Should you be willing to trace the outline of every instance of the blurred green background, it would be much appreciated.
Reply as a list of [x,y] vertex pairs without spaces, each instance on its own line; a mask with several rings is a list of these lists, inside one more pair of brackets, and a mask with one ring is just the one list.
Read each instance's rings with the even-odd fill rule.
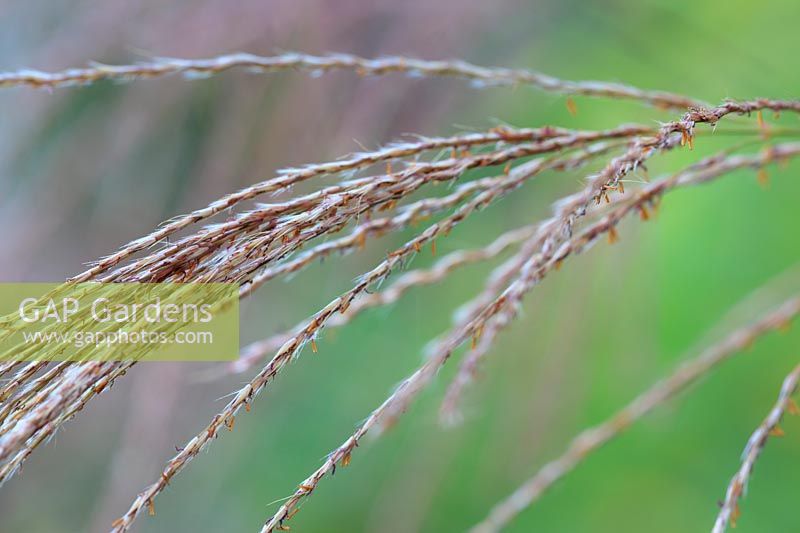
[[[622,224],[618,245],[602,244],[567,263],[530,294],[524,314],[500,339],[479,381],[468,393],[463,425],[443,430],[435,414],[455,366],[452,362],[394,429],[359,448],[350,467],[325,480],[290,525],[298,531],[462,531],[484,517],[489,508],[561,451],[574,433],[608,416],[718,334],[710,333],[729,309],[752,290],[790,269],[764,298],[723,323],[725,332],[798,288],[800,251],[797,164],[770,170],[771,186],[764,191],[751,172],[738,172],[712,184],[670,195],[653,222]],[[561,97],[523,88],[477,90],[457,80],[359,79],[343,72],[315,80],[299,73],[258,76],[235,72],[199,82],[173,78],[45,92],[11,88],[0,92],[0,223],[0,272],[6,282],[59,280],[159,223],[290,165],[322,161],[411,132],[435,135],[497,124],[605,128],[631,121],[653,124],[675,116],[633,104],[577,98],[578,116],[569,115]],[[284,49],[461,58],[477,63],[533,68],[562,78],[625,81],[639,86],[685,93],[715,103],[725,98],[796,97],[800,75],[796,55],[798,2],[450,1],[368,2],[280,1],[78,2],[33,0],[1,3],[0,62],[2,69],[78,67],[90,60],[127,63],[149,56],[201,57],[240,50],[265,54]],[[440,286],[414,291],[393,307],[367,313],[345,329],[324,333],[317,356],[308,351],[259,397],[252,410],[189,466],[155,502],[156,516],[139,518],[138,531],[253,531],[294,489],[421,360],[423,345],[449,327],[452,311],[479,290],[491,264],[462,270]],[[772,334],[594,455],[512,524],[511,531],[708,531],[746,441],[775,399],[783,377],[800,359],[798,327],[784,335]],[[225,404],[221,398],[250,376],[203,381],[205,366],[152,363],[141,365],[77,417],[0,491],[0,531],[102,531],[160,471],[164,463]],[[255,340],[288,327],[337,295],[405,236],[376,240],[365,252],[315,265],[289,283],[277,282],[242,304],[242,339]],[[800,420],[785,422],[786,438],[771,440],[754,473],[737,531],[790,531],[800,527],[795,509],[800,461]],[[545,176],[466,222],[438,245],[440,252],[484,246],[500,232],[547,216],[551,202],[579,187],[587,172]],[[666,173],[740,139],[702,134],[694,152],[683,151],[652,161],[650,176]],[[753,128],[756,119],[740,118],[729,125]],[[433,262],[426,251],[412,263],[415,268]],[[797,116],[783,116],[781,125],[797,128]]]

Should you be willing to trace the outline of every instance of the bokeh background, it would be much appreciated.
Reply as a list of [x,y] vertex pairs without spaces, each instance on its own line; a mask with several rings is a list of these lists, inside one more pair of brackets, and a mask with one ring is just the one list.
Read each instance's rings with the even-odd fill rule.
[[[393,430],[359,448],[350,467],[323,483],[291,525],[299,531],[460,531],[481,520],[491,506],[563,449],[573,433],[606,417],[687,356],[725,331],[797,289],[800,282],[797,164],[771,171],[771,188],[763,190],[749,171],[667,197],[655,222],[623,224],[618,245],[601,245],[568,263],[529,296],[523,317],[501,337],[481,379],[469,393],[462,426],[440,429],[435,412],[455,365],[450,365]],[[52,92],[8,88],[0,92],[0,269],[3,281],[57,281],[160,223],[287,166],[325,160],[411,132],[435,135],[505,123],[520,126],[610,127],[626,121],[654,123],[672,115],[631,104],[577,98],[578,116],[566,112],[564,98],[527,89],[475,89],[458,80],[360,79],[343,72],[316,79],[292,73],[263,76],[233,72],[198,82],[174,77],[122,85],[107,83]],[[618,81],[689,94],[714,103],[728,97],[796,97],[800,74],[795,54],[800,4],[791,0],[767,2],[496,0],[436,1],[104,1],[0,1],[0,69],[57,69],[89,62],[127,63],[153,56],[203,57],[236,51],[268,54],[282,49],[467,59],[475,63],[534,68],[563,78]],[[138,531],[253,531],[278,507],[273,501],[288,495],[420,361],[424,344],[449,326],[452,310],[479,289],[490,265],[467,268],[440,286],[417,290],[393,307],[364,314],[348,328],[323,335],[317,357],[307,353],[260,396],[250,414],[238,417],[235,432],[220,436],[156,501],[156,516],[139,518]],[[593,456],[512,524],[511,531],[695,531],[709,529],[746,439],[774,401],[782,378],[800,359],[798,328],[786,335],[771,335]],[[184,364],[142,363],[76,418],[0,491],[0,531],[103,531],[183,443],[201,428],[248,375],[204,380],[206,367]],[[311,268],[290,283],[274,283],[243,304],[242,339],[255,340],[288,327],[338,294],[404,236],[378,240],[362,253]],[[741,531],[786,531],[800,528],[796,508],[800,453],[800,421],[786,421],[786,438],[770,440],[742,506]],[[479,214],[439,244],[440,252],[483,246],[502,230],[543,218],[553,200],[580,186],[582,174],[546,176]],[[678,153],[651,164],[651,175],[666,172],[738,139],[702,136],[695,153]],[[722,318],[737,301],[778,275],[778,282],[732,315]],[[430,264],[430,254],[420,254],[413,266]],[[752,128],[754,119],[738,119],[730,124]],[[797,117],[783,117],[786,126],[797,126]]]

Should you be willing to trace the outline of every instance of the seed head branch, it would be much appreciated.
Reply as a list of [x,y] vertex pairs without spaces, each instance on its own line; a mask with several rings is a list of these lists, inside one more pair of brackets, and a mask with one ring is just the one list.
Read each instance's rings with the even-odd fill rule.
[[779,425],[786,411],[797,415],[800,411],[792,398],[797,390],[800,379],[800,366],[796,366],[784,380],[777,401],[767,416],[751,436],[743,452],[743,458],[741,466],[732,479],[727,489],[725,498],[712,530],[712,533],[724,533],[728,525],[735,527],[739,512],[739,501],[746,489],[756,461],[766,445],[767,441],[770,436],[778,437],[784,435]]
[[57,72],[46,72],[28,69],[0,74],[0,87],[22,86],[55,88],[89,84],[102,80],[125,81],[159,77],[172,74],[183,74],[188,77],[204,77],[239,68],[255,73],[264,73],[295,70],[321,74],[334,70],[349,70],[361,76],[380,76],[392,73],[399,73],[414,77],[451,77],[469,80],[478,86],[529,85],[549,92],[634,100],[665,108],[686,109],[703,103],[685,96],[659,91],[649,91],[623,84],[594,81],[573,81],[563,80],[531,70],[483,67],[460,61],[436,61],[402,57],[388,57],[369,59],[347,54],[334,54],[319,56],[297,53],[288,53],[276,56],[260,56],[244,53],[239,53],[206,59],[160,58],[134,65],[113,65],[95,64],[86,68],[75,68]]

